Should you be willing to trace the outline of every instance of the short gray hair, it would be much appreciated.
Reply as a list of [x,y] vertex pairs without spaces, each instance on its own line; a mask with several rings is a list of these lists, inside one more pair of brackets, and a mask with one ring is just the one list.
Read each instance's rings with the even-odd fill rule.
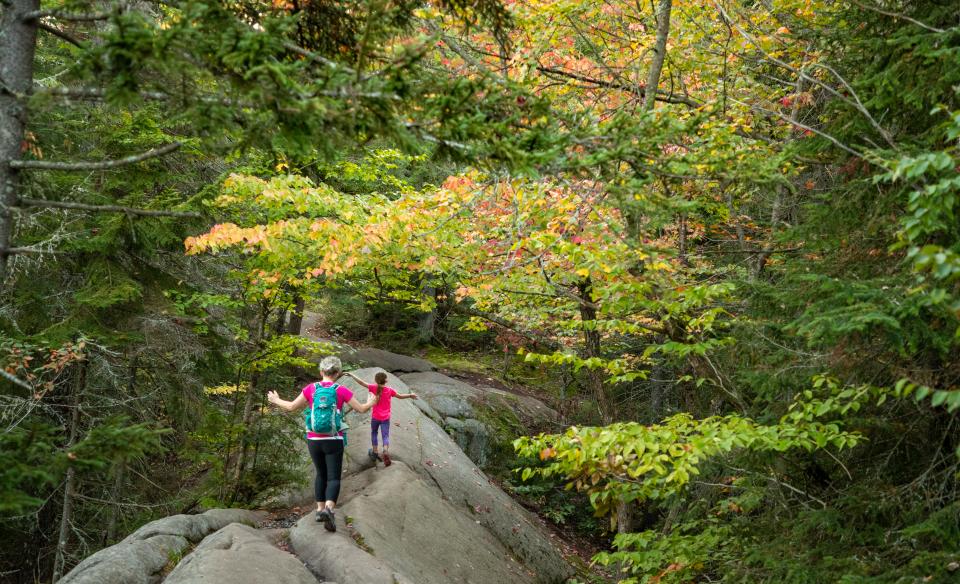
[[336,377],[341,373],[342,369],[341,360],[335,356],[326,356],[320,362],[319,367],[321,372],[325,375],[331,377]]

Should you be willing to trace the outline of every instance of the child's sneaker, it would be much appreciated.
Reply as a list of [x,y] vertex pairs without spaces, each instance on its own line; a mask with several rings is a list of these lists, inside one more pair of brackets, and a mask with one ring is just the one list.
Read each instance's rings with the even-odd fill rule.
[[392,463],[390,456],[386,453],[383,453],[382,458],[383,461],[385,466],[390,466]]
[[379,454],[375,452],[372,449],[368,449],[368,455],[371,460],[376,461],[380,461],[381,459]]
[[324,509],[327,513],[328,520],[324,524],[324,528],[329,532],[336,532],[335,515],[334,511],[331,509]]

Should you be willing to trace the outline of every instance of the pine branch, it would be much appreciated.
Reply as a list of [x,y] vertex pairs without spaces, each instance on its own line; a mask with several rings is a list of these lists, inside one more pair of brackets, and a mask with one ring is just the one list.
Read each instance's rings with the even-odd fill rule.
[[116,212],[139,216],[162,217],[200,218],[201,214],[196,212],[142,209],[115,205],[92,205],[74,202],[42,200],[42,199],[21,198],[19,202],[20,206],[85,210],[97,212]]
[[165,155],[172,152],[182,145],[178,142],[174,142],[164,146],[152,149],[142,153],[119,159],[94,162],[61,162],[37,160],[14,160],[9,162],[10,167],[21,169],[56,170],[65,171],[107,170],[126,165],[133,164],[152,158]]

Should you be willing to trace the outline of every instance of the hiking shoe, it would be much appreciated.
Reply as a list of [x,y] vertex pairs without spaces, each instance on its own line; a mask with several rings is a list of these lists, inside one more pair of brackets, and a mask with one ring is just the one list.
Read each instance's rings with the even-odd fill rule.
[[323,510],[319,510],[315,512],[315,518],[316,522],[325,522],[329,520],[329,512],[325,507]]
[[382,456],[382,460],[383,460],[385,466],[390,466],[392,463],[390,456],[386,453],[385,452]]
[[324,528],[329,532],[336,532],[335,515],[334,511],[331,509],[325,509],[327,520],[324,524]]
[[368,455],[370,459],[374,461],[378,461],[381,460],[380,455],[372,450],[373,449],[368,449]]

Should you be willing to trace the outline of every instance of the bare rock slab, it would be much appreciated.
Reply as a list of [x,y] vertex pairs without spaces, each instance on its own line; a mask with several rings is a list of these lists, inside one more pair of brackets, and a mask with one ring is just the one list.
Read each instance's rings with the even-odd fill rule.
[[204,539],[195,550],[182,560],[163,582],[167,584],[259,584],[268,582],[272,584],[318,584],[318,581],[296,557],[273,546],[266,536],[251,527],[235,523],[227,526]]
[[[426,483],[435,485],[440,492],[440,496],[491,533],[495,539],[528,569],[536,574],[535,582],[550,584],[562,582],[573,575],[573,571],[546,531],[534,517],[489,479],[440,426],[428,417],[409,399],[392,401],[390,454],[393,460],[403,462]],[[349,484],[353,481],[373,484],[365,471],[375,467],[366,454],[370,446],[369,414],[351,413],[346,418],[350,426],[344,464],[344,489],[350,492]],[[356,398],[363,403],[369,392],[351,380],[340,380],[354,392]],[[411,390],[401,379],[390,373],[387,384],[403,394]],[[362,379],[371,379],[379,369],[365,369],[354,372]],[[360,497],[371,486],[365,486],[361,493],[351,494],[352,498]],[[391,471],[379,465],[376,473]]]
[[448,501],[444,501],[435,485],[426,483],[404,463],[398,462],[386,469],[368,470],[362,473],[376,476],[366,489],[341,509],[352,519],[352,528],[374,555],[420,584],[447,584],[452,583],[475,584],[528,584],[536,581],[535,575],[529,571],[480,523]]

